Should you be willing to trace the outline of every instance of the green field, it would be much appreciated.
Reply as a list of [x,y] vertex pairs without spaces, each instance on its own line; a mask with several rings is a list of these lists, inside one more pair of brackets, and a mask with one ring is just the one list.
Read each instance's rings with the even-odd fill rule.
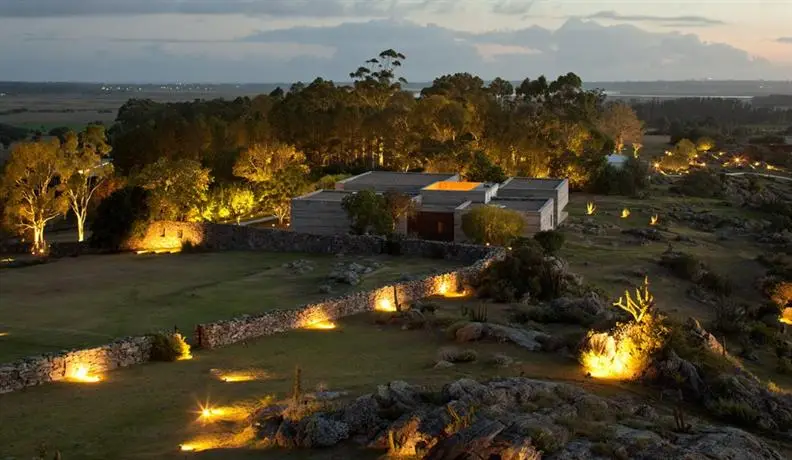
[[[287,253],[241,252],[158,255],[123,254],[66,258],[42,265],[0,271],[0,332],[7,334],[0,337],[0,363],[35,354],[100,345],[119,337],[142,334],[175,327],[191,335],[196,324],[266,311],[275,308],[284,309],[328,297],[317,290],[335,262],[361,258]],[[398,279],[402,273],[416,274],[457,266],[449,261],[392,257],[366,257],[381,263],[383,267],[364,277],[357,289],[369,289]],[[305,274],[296,274],[282,267],[284,263],[299,259],[312,260],[317,268]],[[343,289],[339,286],[331,296],[341,295],[353,288]]]

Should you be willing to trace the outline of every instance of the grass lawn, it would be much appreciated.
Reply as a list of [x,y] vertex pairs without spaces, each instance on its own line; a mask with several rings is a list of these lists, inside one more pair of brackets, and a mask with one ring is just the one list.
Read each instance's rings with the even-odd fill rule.
[[[302,366],[303,389],[309,391],[321,384],[332,390],[350,391],[352,395],[370,392],[379,384],[397,379],[438,387],[460,377],[486,378],[519,375],[580,382],[584,385],[611,394],[619,388],[586,380],[576,363],[553,354],[531,353],[509,344],[477,343],[463,345],[478,351],[479,361],[442,370],[432,369],[437,348],[451,343],[442,333],[423,330],[404,331],[397,325],[375,325],[373,313],[367,313],[340,320],[338,329],[319,331],[297,330],[211,351],[197,353],[194,360],[171,363],[153,363],[115,371],[106,375],[106,381],[96,384],[56,383],[0,396],[0,457],[30,458],[41,443],[62,451],[64,459],[81,458],[89,459],[126,458],[142,459],[178,457],[185,454],[176,452],[179,444],[192,440],[212,429],[196,422],[198,403],[209,399],[213,404],[223,406],[273,395],[279,398],[289,395],[295,365]],[[251,369],[263,371],[268,377],[257,381],[225,383],[215,378],[209,369]],[[521,362],[508,368],[497,368],[487,363],[487,357],[496,352],[504,352]],[[227,451],[219,455],[207,454],[209,458],[250,458],[245,452],[231,453]],[[258,458],[307,458],[300,455],[266,454]],[[448,311],[458,313],[459,305],[452,305]],[[331,458],[320,452],[316,458]]]
[[[216,253],[161,255],[135,255],[131,254],[88,256],[61,259],[49,264],[0,271],[0,332],[7,334],[0,337],[0,362],[45,352],[104,344],[115,338],[177,327],[190,334],[197,323],[229,318],[247,313],[257,313],[276,308],[289,308],[328,297],[317,289],[336,261],[357,259],[353,255],[342,259],[332,256],[291,253],[224,252]],[[353,289],[369,289],[398,279],[401,273],[421,273],[436,269],[451,268],[458,264],[442,260],[382,256],[365,258],[383,263],[382,268],[363,278],[363,284]],[[302,276],[281,267],[286,262],[305,258],[315,262],[317,269]],[[339,288],[333,296],[344,294]]]

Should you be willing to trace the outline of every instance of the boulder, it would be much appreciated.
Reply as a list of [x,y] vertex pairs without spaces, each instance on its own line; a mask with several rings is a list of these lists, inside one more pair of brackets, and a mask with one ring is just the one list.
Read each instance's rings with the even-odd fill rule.
[[300,441],[300,446],[309,448],[314,447],[330,447],[349,437],[349,430],[348,425],[340,421],[329,418],[321,414],[314,414],[307,419],[302,431]]

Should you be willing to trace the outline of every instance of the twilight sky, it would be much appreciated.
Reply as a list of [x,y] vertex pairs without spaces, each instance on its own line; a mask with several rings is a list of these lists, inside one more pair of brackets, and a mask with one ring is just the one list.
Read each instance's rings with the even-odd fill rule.
[[633,0],[611,1],[585,0],[0,0],[0,80],[127,82],[274,82],[309,81],[318,76],[342,81],[366,59],[389,47],[408,55],[402,74],[410,81],[426,81],[445,73],[468,71],[488,80],[497,76],[516,80],[546,74],[550,77],[573,70],[585,80],[674,80],[694,78],[792,80],[792,0]]

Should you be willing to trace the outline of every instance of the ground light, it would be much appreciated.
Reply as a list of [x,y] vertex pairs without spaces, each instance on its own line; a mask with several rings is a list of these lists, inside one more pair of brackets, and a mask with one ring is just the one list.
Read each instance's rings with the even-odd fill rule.
[[326,330],[334,329],[337,327],[335,323],[331,321],[327,320],[321,320],[323,321],[318,321],[310,324],[306,327],[307,329]]
[[658,215],[652,215],[650,219],[650,224],[651,226],[655,226],[657,224],[658,220]]
[[96,383],[102,381],[101,375],[91,374],[88,365],[78,365],[69,375],[67,379],[71,381],[77,382],[88,383]]
[[263,380],[267,378],[267,374],[262,370],[251,369],[245,370],[219,370],[213,369],[211,372],[217,379],[227,383],[247,382],[257,380]]
[[396,307],[390,299],[383,297],[376,301],[375,308],[378,311],[389,312],[393,312],[397,311]]

